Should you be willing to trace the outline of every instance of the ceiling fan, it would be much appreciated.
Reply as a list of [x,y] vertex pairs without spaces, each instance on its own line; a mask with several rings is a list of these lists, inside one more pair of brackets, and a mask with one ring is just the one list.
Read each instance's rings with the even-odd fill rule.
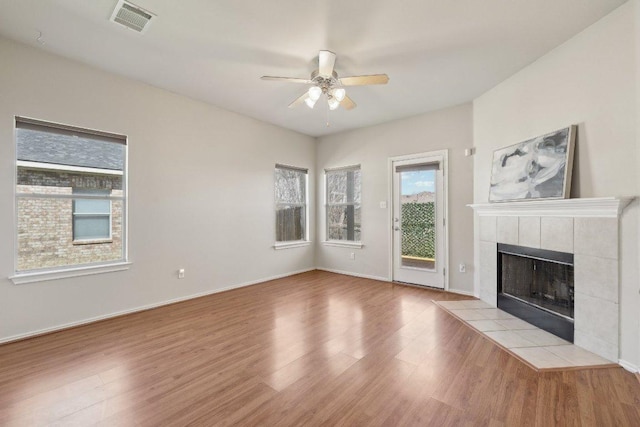
[[286,77],[262,76],[261,79],[268,80],[284,81],[312,85],[308,90],[289,105],[290,109],[303,103],[312,109],[323,94],[326,96],[330,111],[337,109],[340,105],[347,110],[351,110],[357,106],[354,101],[346,95],[345,86],[355,86],[381,84],[385,84],[390,80],[386,74],[365,75],[345,77],[339,78],[334,68],[336,58],[336,54],[327,50],[321,50],[319,53],[319,65],[318,69],[312,72],[309,79]]

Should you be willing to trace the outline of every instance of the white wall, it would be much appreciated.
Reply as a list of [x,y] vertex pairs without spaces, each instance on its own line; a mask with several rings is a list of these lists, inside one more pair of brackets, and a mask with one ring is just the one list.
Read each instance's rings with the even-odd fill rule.
[[[319,245],[316,250],[316,266],[322,268],[389,280],[390,274],[389,211],[390,207],[388,159],[395,156],[449,149],[449,198],[450,266],[456,266],[463,262],[467,264],[467,274],[458,273],[457,268],[450,268],[450,289],[471,293],[473,284],[473,211],[464,205],[472,202],[473,159],[464,155],[464,149],[472,147],[472,109],[470,103],[455,107],[384,124],[320,138],[317,150],[317,169],[319,178],[324,168],[361,164],[362,182],[362,240],[365,246],[361,249],[342,248]],[[318,240],[325,239],[322,235],[324,216],[322,203],[318,203]],[[317,191],[320,198],[324,193],[323,180],[318,178]],[[387,201],[388,209],[380,209],[380,201]],[[349,252],[355,252],[356,260],[349,259]]]
[[[273,176],[275,162],[310,168],[311,235],[314,239],[315,139],[79,64],[5,39],[0,39],[0,175],[0,341],[42,330],[201,293],[205,293],[314,267],[314,246],[276,251],[272,249],[275,231]],[[13,274],[14,198],[14,164],[13,119],[16,115],[124,134],[129,136],[129,249],[132,266],[128,271],[22,285],[15,285],[6,278]],[[186,278],[178,281],[176,272],[179,267],[186,268]]]
[[[635,84],[637,79],[633,3],[629,2],[613,12],[474,101],[474,141],[478,151],[474,159],[474,200],[478,203],[487,202],[492,151],[571,124],[578,126],[572,197],[598,197],[622,195],[638,196],[640,181],[638,176],[637,119]],[[638,366],[640,361],[638,321],[640,300],[638,293],[638,204],[636,200],[623,214],[621,222],[621,287],[620,291],[621,311],[621,359]]]

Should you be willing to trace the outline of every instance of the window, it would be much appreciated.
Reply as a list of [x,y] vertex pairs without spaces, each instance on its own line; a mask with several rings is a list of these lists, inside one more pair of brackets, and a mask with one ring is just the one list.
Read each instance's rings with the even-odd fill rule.
[[73,194],[80,195],[89,195],[101,198],[93,199],[75,199],[73,202],[73,238],[74,242],[105,240],[111,239],[111,201],[109,200],[110,190],[99,190],[73,188]]
[[126,262],[126,137],[109,133],[93,131],[17,117],[16,122],[16,234],[17,249],[15,265],[16,277],[72,270],[82,265],[83,270]]
[[360,242],[361,238],[361,211],[360,207],[361,197],[361,179],[360,166],[355,166],[325,170],[326,178],[326,237],[327,241],[337,241]]
[[307,241],[307,182],[308,170],[304,169],[280,165],[276,165],[275,172],[275,193],[276,215],[276,242]]

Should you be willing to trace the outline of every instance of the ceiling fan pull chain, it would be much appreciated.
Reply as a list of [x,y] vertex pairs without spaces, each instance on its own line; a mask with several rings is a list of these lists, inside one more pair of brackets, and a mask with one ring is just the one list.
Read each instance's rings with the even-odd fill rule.
[[330,126],[329,116],[330,110],[329,106],[327,103],[326,112],[326,117],[327,115],[326,123],[326,127],[329,128]]

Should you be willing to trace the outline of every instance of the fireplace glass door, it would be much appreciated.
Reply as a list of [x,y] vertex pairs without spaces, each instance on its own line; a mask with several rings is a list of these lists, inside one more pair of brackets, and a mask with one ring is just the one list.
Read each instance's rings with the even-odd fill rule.
[[502,293],[562,316],[573,319],[574,315],[574,293],[573,266],[555,262],[502,253],[502,269],[501,273],[502,283]]

